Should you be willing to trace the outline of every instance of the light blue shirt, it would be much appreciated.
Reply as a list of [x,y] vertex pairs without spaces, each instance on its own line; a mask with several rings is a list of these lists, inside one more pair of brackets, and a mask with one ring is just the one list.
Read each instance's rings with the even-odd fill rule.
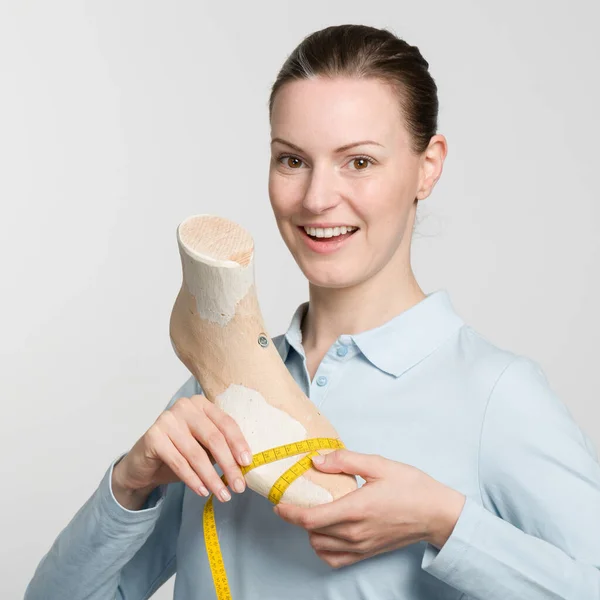
[[[311,383],[301,342],[300,322],[308,303],[300,304],[285,335],[272,339],[296,382],[336,429],[349,450],[375,454],[415,466],[468,497],[453,532],[441,551],[423,541],[335,570],[318,558],[309,543],[307,532],[276,517],[268,500],[249,489],[226,503],[215,502],[217,528],[233,600],[366,600],[501,600],[600,600],[600,469],[595,448],[548,385],[537,363],[495,346],[465,324],[453,309],[446,290],[440,290],[381,326],[355,335],[341,335],[326,353]],[[142,511],[129,511],[116,503],[110,485],[114,459],[96,491],[63,530],[37,568],[24,600],[139,600],[148,598],[176,571],[175,600],[205,600],[216,598],[203,538],[202,513],[205,500],[179,482],[154,489]],[[193,376],[174,394],[169,406],[179,398],[202,392]]]

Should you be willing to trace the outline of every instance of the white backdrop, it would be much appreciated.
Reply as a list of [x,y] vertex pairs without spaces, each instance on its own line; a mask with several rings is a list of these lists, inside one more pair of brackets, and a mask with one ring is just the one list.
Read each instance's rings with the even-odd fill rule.
[[[234,219],[249,229],[256,243],[256,277],[261,306],[272,337],[284,331],[296,306],[307,298],[307,285],[279,236],[268,201],[269,133],[267,103],[269,90],[283,61],[306,34],[329,25],[354,22],[388,28],[420,48],[440,89],[440,131],[448,138],[449,152],[441,180],[422,208],[414,250],[414,270],[425,292],[447,288],[458,312],[492,342],[537,360],[581,426],[600,447],[598,358],[600,271],[600,208],[597,188],[600,90],[598,70],[600,43],[596,28],[600,11],[597,0],[558,3],[526,1],[480,2],[473,0],[415,2],[389,1],[269,2],[41,1],[0,0],[0,302],[2,511],[0,598],[20,598],[42,555],[85,500],[92,494],[112,459],[132,446],[154,420],[189,374],[173,353],[168,334],[169,315],[182,279],[175,234],[178,223],[193,213],[213,213]],[[173,579],[154,596],[161,600],[172,597]]]

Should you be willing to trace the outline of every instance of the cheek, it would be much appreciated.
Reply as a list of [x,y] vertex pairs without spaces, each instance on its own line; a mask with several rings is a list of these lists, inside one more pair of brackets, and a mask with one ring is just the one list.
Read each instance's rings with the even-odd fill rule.
[[361,181],[359,185],[355,185],[351,193],[348,197],[351,199],[350,203],[353,213],[367,226],[365,234],[369,235],[369,232],[380,231],[382,227],[387,227],[387,221],[393,219],[391,212],[395,208],[392,201],[391,201],[395,194],[390,185],[380,180],[369,180]]
[[268,191],[271,205],[276,217],[286,217],[293,213],[295,209],[299,195],[298,183],[282,176],[276,173],[270,172],[268,186]]
[[373,225],[380,225],[387,228],[391,225],[398,225],[405,221],[414,199],[412,196],[412,189],[408,182],[398,177],[396,178],[377,181],[373,181],[370,187],[366,192],[365,197],[369,198],[369,202],[363,204],[366,219],[371,219]]

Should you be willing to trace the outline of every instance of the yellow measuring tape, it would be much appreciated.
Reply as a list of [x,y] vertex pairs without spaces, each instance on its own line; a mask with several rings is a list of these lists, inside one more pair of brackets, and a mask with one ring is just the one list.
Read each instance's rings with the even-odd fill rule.
[[[329,438],[313,438],[273,448],[253,455],[251,464],[247,466],[242,466],[241,470],[244,475],[249,471],[259,466],[292,456],[308,452],[307,454],[283,473],[272,486],[268,498],[273,504],[277,504],[290,484],[309,469],[312,464],[312,457],[319,454],[317,450],[345,448],[344,444],[339,439]],[[203,513],[203,523],[205,544],[218,600],[232,600],[217,534],[214,514],[213,499],[214,494],[211,494],[205,505]],[[225,474],[221,478],[227,486]]]

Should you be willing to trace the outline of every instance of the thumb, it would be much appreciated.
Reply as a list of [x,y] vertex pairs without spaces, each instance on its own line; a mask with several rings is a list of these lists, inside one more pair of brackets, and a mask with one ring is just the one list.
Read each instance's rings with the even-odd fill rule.
[[312,460],[314,467],[321,471],[329,473],[345,473],[355,475],[359,475],[367,481],[380,478],[382,475],[383,466],[382,462],[384,459],[380,455],[358,453],[345,449],[339,449],[327,454],[314,456]]

